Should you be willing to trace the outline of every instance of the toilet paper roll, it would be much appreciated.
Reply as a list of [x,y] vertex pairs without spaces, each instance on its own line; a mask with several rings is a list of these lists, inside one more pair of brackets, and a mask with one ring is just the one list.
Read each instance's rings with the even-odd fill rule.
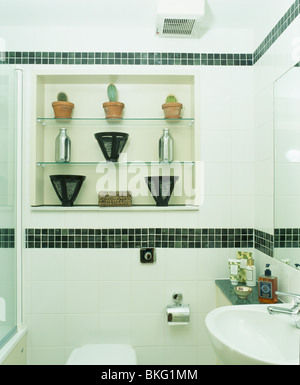
[[172,326],[177,325],[186,325],[189,323],[190,319],[190,310],[189,305],[173,306],[168,305],[170,306],[167,306],[167,317],[168,325]]

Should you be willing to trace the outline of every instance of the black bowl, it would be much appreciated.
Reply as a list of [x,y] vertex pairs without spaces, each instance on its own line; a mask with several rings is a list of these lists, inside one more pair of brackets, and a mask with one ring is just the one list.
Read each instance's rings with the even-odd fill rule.
[[149,176],[144,178],[152,195],[156,203],[156,206],[167,206],[171,196],[174,189],[175,184],[179,177],[177,176]]
[[107,161],[117,162],[120,154],[122,151],[127,141],[129,134],[120,132],[103,132],[99,133],[95,133],[94,135],[102,151],[104,156]]
[[58,197],[62,203],[62,206],[72,206],[77,197],[83,182],[86,178],[86,176],[76,175],[50,175],[50,179],[56,193]]

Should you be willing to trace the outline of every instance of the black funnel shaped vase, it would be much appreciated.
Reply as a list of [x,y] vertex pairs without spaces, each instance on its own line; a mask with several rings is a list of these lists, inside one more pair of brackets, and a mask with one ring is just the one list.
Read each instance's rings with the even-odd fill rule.
[[100,133],[95,133],[94,135],[101,149],[104,156],[107,161],[116,162],[118,161],[119,156],[123,149],[127,141],[129,134],[120,132],[102,132]]
[[72,206],[77,197],[83,183],[87,176],[75,175],[50,175],[50,179],[57,195],[63,206]]
[[180,178],[177,176],[149,176],[144,178],[152,195],[156,203],[156,206],[168,206],[168,203],[173,192],[176,181]]

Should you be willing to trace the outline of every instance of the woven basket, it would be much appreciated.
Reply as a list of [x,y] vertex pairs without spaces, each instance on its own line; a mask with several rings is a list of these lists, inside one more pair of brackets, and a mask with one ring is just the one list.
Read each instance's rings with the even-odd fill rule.
[[98,205],[101,207],[125,207],[132,206],[132,197],[130,192],[128,191],[115,191],[109,192],[105,191],[107,192],[99,192],[98,197]]

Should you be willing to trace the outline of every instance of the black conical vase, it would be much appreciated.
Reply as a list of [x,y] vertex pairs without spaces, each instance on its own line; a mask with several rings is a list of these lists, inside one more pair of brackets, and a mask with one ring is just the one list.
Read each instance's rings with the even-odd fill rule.
[[180,178],[177,176],[149,176],[144,178],[150,191],[156,203],[156,206],[168,206],[168,203],[173,192],[175,185],[176,181]]
[[104,156],[107,161],[116,162],[118,161],[119,156],[123,149],[127,141],[129,134],[120,132],[101,132],[99,133],[95,133],[94,135],[99,145]]
[[86,176],[76,175],[50,175],[50,179],[54,189],[57,195],[63,206],[69,207],[72,206],[78,195],[81,188],[82,184],[86,178]]

